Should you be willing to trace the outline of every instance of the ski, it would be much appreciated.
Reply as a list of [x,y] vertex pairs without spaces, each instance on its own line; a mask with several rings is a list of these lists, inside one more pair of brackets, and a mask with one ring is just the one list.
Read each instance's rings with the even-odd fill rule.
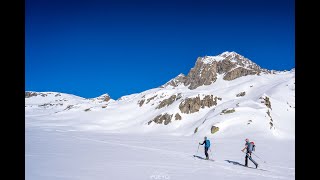
[[258,168],[243,166],[245,165],[240,165],[247,168],[259,170],[264,171],[269,171],[267,170]]
[[210,159],[206,159],[200,156],[194,155],[192,156],[202,160],[205,160],[214,162],[216,160]]
[[229,163],[234,164],[232,165],[237,165],[247,168],[259,170],[264,171],[269,171],[264,169],[259,168],[251,167],[246,166],[238,162],[229,160],[224,160],[227,161]]

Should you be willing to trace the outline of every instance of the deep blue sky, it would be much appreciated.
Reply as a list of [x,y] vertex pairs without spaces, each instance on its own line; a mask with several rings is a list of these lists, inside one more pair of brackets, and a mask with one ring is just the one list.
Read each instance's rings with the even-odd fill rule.
[[168,1],[164,0],[155,1],[89,0],[26,0],[25,33],[25,84],[26,90],[37,91],[54,91],[74,94],[87,98],[96,97],[104,93],[110,94],[112,98],[116,99],[124,95],[141,92],[148,89],[157,87],[163,84],[180,73],[187,74],[194,65],[197,57],[207,55],[216,55],[226,51],[235,51],[254,61],[263,68],[278,70],[289,70],[295,67],[295,39],[294,0],[209,0],[205,1],[195,0]]

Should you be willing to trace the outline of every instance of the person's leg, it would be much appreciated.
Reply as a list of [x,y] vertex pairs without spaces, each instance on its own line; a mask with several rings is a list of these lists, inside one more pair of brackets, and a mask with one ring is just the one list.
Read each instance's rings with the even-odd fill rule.
[[248,154],[246,154],[245,159],[245,166],[248,166]]
[[209,159],[208,153],[208,149],[209,148],[205,147],[205,151],[206,159]]
[[257,169],[258,165],[258,164],[253,160],[251,156],[249,156],[250,161],[254,163]]

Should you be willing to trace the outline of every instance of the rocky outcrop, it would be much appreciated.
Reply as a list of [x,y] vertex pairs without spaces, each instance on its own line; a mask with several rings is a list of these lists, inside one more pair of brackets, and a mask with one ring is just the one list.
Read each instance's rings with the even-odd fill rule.
[[266,112],[267,114],[271,119],[270,111],[269,110]]
[[209,107],[213,107],[211,106],[217,105],[217,97],[214,97],[213,99],[213,95],[207,95],[203,98],[204,99],[200,101],[201,107],[202,108]]
[[270,128],[271,130],[273,126],[273,122],[269,122],[270,126]]
[[25,98],[30,98],[31,97],[41,95],[39,96],[45,97],[48,95],[44,93],[39,93],[26,91],[25,94]]
[[179,108],[182,113],[190,114],[191,113],[198,112],[200,108],[200,97],[198,96],[199,97],[191,98],[187,98],[182,102],[180,103]]
[[176,95],[172,95],[170,98],[162,100],[158,106],[157,105],[156,109],[160,109],[166,106],[168,106],[172,104],[176,99],[177,96]]
[[139,107],[140,107],[144,104],[145,100],[146,99],[142,99],[138,101]]
[[38,107],[43,107],[47,108],[47,107],[56,105],[58,104],[47,103],[43,103],[45,104],[38,105]]
[[176,98],[176,100],[178,100],[182,98],[181,92],[180,94],[179,92]]
[[227,72],[223,78],[225,80],[233,80],[240,77],[250,75],[255,75],[260,73],[260,72],[253,70],[248,69],[241,67],[239,67],[229,72]]
[[193,89],[195,89],[200,86],[205,85],[209,85],[217,80],[217,70],[218,72],[217,66],[217,62],[215,62],[211,64],[205,64],[202,60],[203,58],[201,57],[197,59],[195,67],[192,68],[189,72],[184,83],[185,86],[189,86],[188,88],[192,90]]
[[75,106],[73,105],[69,105],[63,110],[69,110],[73,108]]
[[219,131],[219,127],[213,126],[211,128],[211,134],[213,134]]
[[267,112],[266,112],[270,119],[269,125],[270,123],[270,129],[272,129],[273,125],[273,120],[270,113],[269,108]]
[[236,112],[235,111],[234,107],[233,109],[227,109],[221,110],[223,111],[219,114],[228,114]]
[[107,102],[112,98],[108,95],[108,94],[104,94],[100,96],[95,99],[102,101]]
[[266,97],[261,97],[258,99],[262,99],[264,100],[260,102],[263,103],[267,106],[265,107],[267,107],[271,109],[272,110],[271,106],[271,102],[269,98],[270,97],[264,96]]
[[170,115],[170,114],[165,113],[163,116],[162,114],[157,116],[152,120],[151,119],[148,123],[149,126],[152,122],[158,123],[156,124],[161,124],[163,123],[165,125],[169,124],[171,121],[173,114]]
[[107,102],[111,99],[110,96],[105,96],[103,100],[103,101]]
[[236,97],[238,97],[245,96],[246,92],[241,92],[237,94]]
[[266,96],[264,99],[264,104],[269,108],[272,110],[271,105],[271,101],[270,103],[269,97]]
[[206,95],[201,101],[199,96],[192,98],[187,98],[182,101],[179,106],[180,111],[183,113],[188,114],[197,112],[201,109],[199,108],[211,107],[217,104],[217,97],[213,98],[213,95]]
[[37,96],[38,94],[34,92],[25,92],[25,98],[29,98],[33,96]]
[[198,129],[198,127],[194,130],[194,134],[197,133]]
[[182,118],[179,113],[176,113],[175,116],[175,120],[181,120]]
[[156,94],[155,96],[148,98],[146,104],[147,104],[152,100],[158,96]]
[[172,79],[165,84],[159,87],[163,88],[169,86],[177,87],[178,86],[184,83],[186,79],[186,76],[185,75],[181,73],[182,74],[180,74],[176,77]]

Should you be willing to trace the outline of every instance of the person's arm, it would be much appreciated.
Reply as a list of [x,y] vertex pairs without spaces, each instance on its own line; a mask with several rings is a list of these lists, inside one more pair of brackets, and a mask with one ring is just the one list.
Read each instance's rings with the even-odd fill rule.
[[245,147],[240,151],[243,151],[244,153],[244,151],[247,147],[247,145],[245,145]]
[[203,143],[200,143],[199,141],[199,145],[203,145],[205,142],[204,140]]

